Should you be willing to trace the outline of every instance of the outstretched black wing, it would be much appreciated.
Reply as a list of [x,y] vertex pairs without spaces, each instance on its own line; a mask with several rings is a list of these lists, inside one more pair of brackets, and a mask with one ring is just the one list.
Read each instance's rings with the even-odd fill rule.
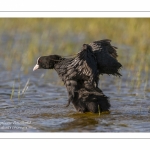
[[116,59],[118,57],[116,49],[118,48],[114,46],[112,46],[110,42],[112,41],[108,39],[104,39],[104,40],[95,41],[89,44],[89,46],[90,44],[94,52],[95,51],[100,51],[104,49],[113,57]]
[[110,74],[120,76],[122,75],[119,73],[119,69],[123,66],[117,61],[117,55],[118,57],[117,53],[116,49],[118,49],[114,46],[113,46],[110,44],[111,40],[106,39],[104,40],[95,41],[89,44],[91,46],[97,61],[98,66],[99,74]]
[[59,75],[62,79],[64,82],[68,80],[81,80],[88,81],[92,83],[94,82],[95,78],[98,74],[97,73],[97,64],[95,56],[93,51],[92,50],[91,46],[87,45],[89,44],[84,44],[82,50],[78,53],[76,57],[68,59],[69,58],[65,59],[56,65],[55,69],[56,69]]

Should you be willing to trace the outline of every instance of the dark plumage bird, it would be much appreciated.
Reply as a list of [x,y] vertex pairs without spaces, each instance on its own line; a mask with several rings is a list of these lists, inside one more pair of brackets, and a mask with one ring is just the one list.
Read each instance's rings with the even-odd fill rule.
[[102,74],[109,74],[113,75],[120,76],[119,69],[123,66],[116,60],[117,56],[116,47],[115,47],[110,44],[110,40],[105,40],[95,41],[95,42],[88,44],[83,44],[83,48],[81,50],[75,57],[71,58],[64,58],[58,55],[54,55],[44,56],[38,58],[37,63],[33,69],[34,70],[42,68],[45,69],[55,69],[59,76],[61,78],[65,85],[67,89],[69,98],[68,101],[68,105],[72,102],[78,112],[85,112],[89,111],[94,113],[98,112],[98,108],[100,108],[100,111],[108,111],[110,107],[110,105],[108,99],[98,87],[99,75]]

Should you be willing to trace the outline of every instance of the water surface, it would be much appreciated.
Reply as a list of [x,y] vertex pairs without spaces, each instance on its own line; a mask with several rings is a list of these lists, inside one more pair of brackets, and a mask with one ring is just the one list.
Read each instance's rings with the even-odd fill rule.
[[[75,109],[72,104],[68,107],[64,107],[67,103],[67,92],[65,88],[62,83],[58,84],[59,79],[55,71],[43,70],[39,70],[35,72],[30,71],[26,76],[22,71],[17,70],[13,71],[9,71],[3,70],[0,75],[0,98],[1,102],[0,109],[0,132],[150,132],[150,102],[149,100],[150,96],[148,88],[145,89],[145,83],[141,84],[140,88],[135,88],[129,84],[133,79],[128,73],[125,69],[121,71],[123,75],[120,79],[112,76],[105,75],[100,77],[100,85],[99,85],[105,94],[110,97],[110,101],[111,105],[110,113],[101,114],[85,113],[78,113]],[[24,88],[26,88],[25,94],[21,95],[21,93]],[[12,88],[14,89],[14,93],[11,100]],[[45,73],[49,75],[49,77],[45,79]],[[147,83],[147,88],[149,84]]]

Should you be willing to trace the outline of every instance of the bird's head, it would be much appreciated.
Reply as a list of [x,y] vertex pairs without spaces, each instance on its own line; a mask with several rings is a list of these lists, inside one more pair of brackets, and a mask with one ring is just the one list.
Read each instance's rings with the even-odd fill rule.
[[55,64],[58,63],[61,58],[61,56],[57,55],[51,55],[47,56],[42,56],[37,59],[37,63],[34,67],[33,70],[34,71],[38,69],[53,69]]

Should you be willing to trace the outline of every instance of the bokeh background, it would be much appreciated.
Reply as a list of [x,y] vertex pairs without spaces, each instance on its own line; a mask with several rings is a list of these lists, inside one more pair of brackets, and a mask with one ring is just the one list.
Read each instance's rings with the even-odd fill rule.
[[[18,131],[102,131],[150,131],[147,118],[150,106],[149,99],[150,84],[149,80],[150,68],[150,18],[0,18],[0,87],[1,111],[1,121],[9,119],[9,121],[25,119],[22,120],[31,120],[33,125],[28,126],[24,123],[17,126],[24,126],[29,128],[23,130],[21,129]],[[54,70],[39,70],[35,72],[32,71],[38,57],[45,55],[56,54],[64,56],[74,56],[81,48],[84,43],[88,43],[101,39],[108,39],[112,40],[111,44],[118,47],[118,60],[123,66],[121,71],[122,77],[118,78],[105,75],[100,77],[100,86],[106,95],[112,97],[111,106],[112,104],[111,115],[107,116],[103,116],[107,121],[102,122],[98,117],[96,121],[91,114],[87,117],[85,114],[72,116],[76,112],[73,107],[65,108],[61,105],[67,103],[67,93],[63,84]],[[23,114],[20,117],[17,112],[15,115],[16,110],[20,110],[22,111],[36,108],[43,108],[43,112],[37,112],[31,115],[31,113]],[[17,131],[17,129],[13,130],[7,129],[1,129],[1,131]],[[115,118],[119,118],[116,123],[115,123],[110,119]],[[78,117],[82,116],[83,122],[80,122]],[[49,106],[49,112],[44,108]],[[9,110],[9,114],[4,113],[4,111]],[[121,117],[128,115],[130,116],[127,118]],[[143,118],[135,118],[140,116],[143,115]],[[90,126],[84,123],[89,122]],[[69,128],[71,124],[74,128]],[[118,113],[117,117],[113,115]],[[142,128],[145,124],[145,130]],[[125,110],[126,107],[130,108]],[[101,123],[101,129],[99,126]],[[49,121],[51,117],[51,122]],[[31,126],[36,128],[31,128]]]
[[119,61],[120,59],[124,67],[130,70],[135,71],[139,71],[139,74],[144,73],[148,73],[150,64],[149,58],[150,44],[149,46],[150,35],[149,31],[150,27],[150,18],[40,18],[15,18],[6,18],[8,19],[0,18],[0,56],[1,60],[0,62],[1,66],[10,71],[15,67],[22,67],[22,69],[25,73],[29,72],[35,63],[37,58],[42,55],[59,54],[65,56],[72,55],[78,52],[81,48],[83,43],[89,43],[95,40],[103,39],[107,38],[112,40],[112,45],[118,46]]

